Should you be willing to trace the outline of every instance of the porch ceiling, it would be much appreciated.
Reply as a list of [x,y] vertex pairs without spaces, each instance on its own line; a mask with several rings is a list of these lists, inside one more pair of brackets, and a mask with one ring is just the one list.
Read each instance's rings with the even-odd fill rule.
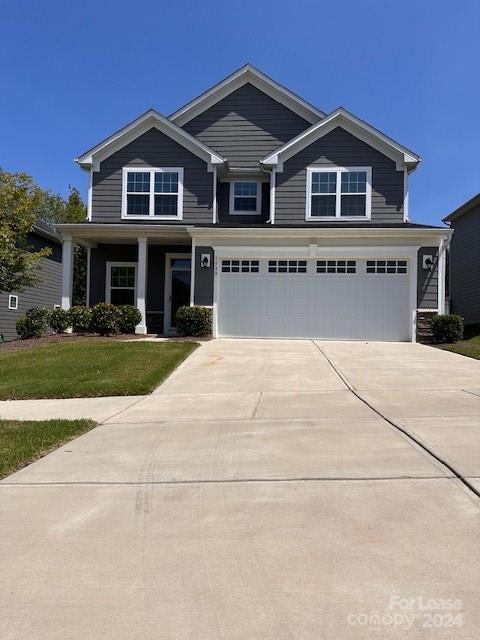
[[114,224],[81,223],[77,224],[58,224],[54,226],[63,240],[71,238],[76,243],[89,247],[94,247],[100,244],[136,244],[139,238],[148,238],[149,244],[176,245],[191,245],[191,236],[186,225],[133,224]]

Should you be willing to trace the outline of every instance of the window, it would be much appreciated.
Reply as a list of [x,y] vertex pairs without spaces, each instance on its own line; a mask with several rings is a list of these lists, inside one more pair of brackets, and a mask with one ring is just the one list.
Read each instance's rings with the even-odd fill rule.
[[346,219],[371,218],[371,167],[355,167],[353,168],[307,168],[307,190],[306,219],[333,219],[337,218]]
[[257,215],[261,214],[261,182],[250,181],[248,182],[232,182],[230,186],[230,214],[235,215]]
[[222,260],[222,273],[259,273],[259,260]]
[[407,274],[407,260],[367,260],[366,265],[366,274]]
[[135,305],[136,299],[136,263],[117,263],[107,262],[106,287],[106,302],[116,305],[128,304]]
[[122,217],[143,219],[148,218],[163,219],[182,218],[183,208],[183,168],[151,168],[125,167],[123,171],[123,186]]
[[356,260],[317,260],[317,273],[326,274],[356,274]]
[[268,273],[307,273],[307,260],[269,260],[268,265]]
[[16,295],[9,295],[8,300],[8,309],[11,310],[18,310],[18,296]]

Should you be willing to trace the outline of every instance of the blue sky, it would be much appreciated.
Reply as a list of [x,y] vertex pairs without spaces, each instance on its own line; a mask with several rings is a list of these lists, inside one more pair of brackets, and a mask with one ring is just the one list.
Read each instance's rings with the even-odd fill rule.
[[87,176],[72,162],[74,157],[151,107],[167,115],[248,61],[326,112],[341,105],[421,155],[424,160],[410,180],[410,215],[415,221],[434,224],[463,201],[480,191],[480,37],[480,3],[476,0],[425,0],[409,3],[387,0],[327,2],[323,0],[190,1],[186,2],[87,0],[81,2],[17,0],[1,3],[0,46],[2,77],[0,95],[0,165],[8,170],[29,172],[41,186],[66,195],[70,183],[86,193]]

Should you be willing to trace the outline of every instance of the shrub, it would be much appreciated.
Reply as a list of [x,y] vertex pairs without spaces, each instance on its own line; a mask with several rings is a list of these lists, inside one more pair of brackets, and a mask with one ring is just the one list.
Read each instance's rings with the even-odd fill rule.
[[92,309],[82,306],[74,306],[69,309],[69,316],[70,324],[72,328],[75,333],[84,333],[89,331],[91,327],[92,317]]
[[99,303],[92,308],[92,315],[91,330],[105,336],[119,332],[120,314],[118,307],[107,303]]
[[442,315],[436,316],[432,319],[431,332],[436,343],[454,343],[463,338],[464,327],[463,318],[457,314],[452,314],[450,315]]
[[198,337],[210,335],[212,331],[212,314],[211,309],[199,306],[184,306],[179,308],[175,316],[177,334],[181,336],[187,336]]
[[141,322],[142,317],[141,313],[138,308],[131,305],[123,305],[118,307],[119,315],[119,328],[120,332],[126,334],[131,333],[135,333],[135,329],[137,325]]
[[49,325],[52,330],[57,334],[65,332],[70,325],[70,316],[68,311],[64,309],[58,308],[53,310],[50,314],[49,319]]
[[26,339],[36,337],[41,337],[46,332],[50,314],[50,310],[48,308],[38,307],[27,310],[24,316],[17,321],[16,326],[17,333],[21,339]]

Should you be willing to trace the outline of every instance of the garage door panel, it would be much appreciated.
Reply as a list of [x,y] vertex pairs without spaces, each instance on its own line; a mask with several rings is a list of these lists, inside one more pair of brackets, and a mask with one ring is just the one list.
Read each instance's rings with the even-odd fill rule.
[[259,260],[260,268],[258,273],[224,273],[219,269],[218,300],[218,328],[220,336],[296,338],[395,340],[408,340],[410,331],[409,294],[409,273],[393,274],[366,273],[366,260],[356,260],[356,274],[336,273],[317,273],[315,260],[308,260],[307,273],[269,273],[269,260]]

